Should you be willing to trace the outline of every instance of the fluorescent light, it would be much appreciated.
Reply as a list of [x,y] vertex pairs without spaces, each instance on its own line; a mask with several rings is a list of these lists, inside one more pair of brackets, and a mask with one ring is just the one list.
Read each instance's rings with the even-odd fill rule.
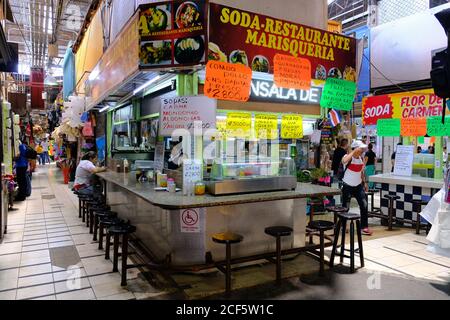
[[101,113],[102,113],[110,108],[110,107],[111,106],[107,105],[98,111]]
[[135,90],[133,91],[133,95],[135,95],[139,93],[155,82],[159,80],[162,77],[160,76],[159,75],[145,83],[139,87]]

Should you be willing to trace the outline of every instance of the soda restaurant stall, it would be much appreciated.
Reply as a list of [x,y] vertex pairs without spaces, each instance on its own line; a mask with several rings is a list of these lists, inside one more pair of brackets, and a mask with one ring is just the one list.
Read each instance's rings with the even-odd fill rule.
[[[296,167],[291,155],[292,147],[303,135],[304,118],[314,118],[321,115],[320,101],[325,79],[330,76],[352,80],[355,75],[355,44],[353,39],[297,24],[225,6],[195,2],[200,17],[210,11],[208,25],[201,19],[190,29],[182,28],[176,14],[183,10],[183,4],[168,2],[143,6],[124,31],[131,34],[124,39],[130,44],[139,42],[140,53],[133,51],[134,57],[128,52],[130,66],[121,66],[124,77],[108,90],[99,89],[114,79],[113,63],[103,61],[94,69],[91,86],[95,107],[112,114],[121,107],[130,103],[134,106],[141,97],[149,100],[148,109],[155,110],[158,126],[155,148],[146,155],[153,166],[146,171],[163,171],[159,178],[173,177],[181,192],[158,191],[152,179],[156,175],[148,174],[150,182],[143,182],[141,162],[127,159],[131,172],[123,169],[123,161],[118,166],[120,172],[115,172],[118,156],[113,154],[112,116],[108,121],[109,164],[110,172],[98,174],[106,183],[108,202],[121,218],[128,219],[137,227],[136,235],[150,253],[159,260],[169,261],[174,265],[195,265],[223,259],[225,254],[223,247],[210,240],[213,233],[228,231],[242,234],[246,240],[232,248],[235,258],[274,252],[275,242],[263,232],[266,226],[285,225],[293,228],[293,236],[283,241],[283,249],[305,248],[307,198],[340,194],[337,189],[296,182]],[[309,61],[309,83],[302,89],[275,87],[273,73],[275,54],[290,55],[290,50],[293,56],[302,56]],[[203,70],[207,60],[231,69],[229,75],[221,78],[221,86]],[[169,169],[167,158],[171,156],[178,136],[182,136],[183,160],[177,170]],[[159,13],[167,21],[155,30],[147,22],[146,16],[150,11]],[[253,27],[236,21],[238,14],[255,22]],[[233,27],[238,39],[230,39],[223,31]],[[209,194],[194,195],[192,189],[194,183],[201,194],[202,184]],[[259,40],[248,40],[246,34],[255,37],[253,29],[260,29]],[[114,106],[106,105],[116,95],[121,96]],[[280,29],[284,25],[293,31],[285,34]],[[138,79],[145,79],[140,86],[132,85]],[[203,121],[199,128],[195,121]],[[152,55],[155,50],[163,55]],[[176,88],[170,86],[174,79]],[[216,129],[214,134],[206,129]]]

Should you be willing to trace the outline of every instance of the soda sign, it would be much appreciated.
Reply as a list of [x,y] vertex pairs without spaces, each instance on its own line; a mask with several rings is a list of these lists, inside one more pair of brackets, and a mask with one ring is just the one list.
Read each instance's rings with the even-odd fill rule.
[[382,96],[377,96],[367,97],[363,98],[362,110],[363,112],[363,121],[364,125],[376,125],[378,119],[389,119],[393,117],[393,107],[391,99],[387,94]]

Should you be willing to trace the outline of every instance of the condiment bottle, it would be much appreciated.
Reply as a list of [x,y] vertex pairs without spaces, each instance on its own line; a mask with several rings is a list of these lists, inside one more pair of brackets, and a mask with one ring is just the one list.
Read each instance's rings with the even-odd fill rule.
[[200,181],[195,184],[195,195],[204,195],[205,193],[205,184],[202,182]]
[[169,178],[167,182],[167,187],[169,192],[172,193],[176,193],[176,185],[174,179],[170,178]]

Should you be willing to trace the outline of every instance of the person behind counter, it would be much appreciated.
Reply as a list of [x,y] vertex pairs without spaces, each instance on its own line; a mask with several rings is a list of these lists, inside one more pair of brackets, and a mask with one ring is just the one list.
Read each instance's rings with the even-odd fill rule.
[[[365,172],[367,178],[375,174],[376,156],[375,152],[373,150],[373,144],[369,143],[368,147],[368,151],[366,152],[364,156]],[[373,189],[375,183],[371,182],[370,181],[368,185],[369,189]]]
[[351,198],[354,197],[357,201],[360,209],[362,233],[366,235],[372,235],[372,231],[368,228],[368,204],[366,195],[367,185],[365,181],[364,166],[364,162],[362,158],[362,155],[364,151],[368,146],[361,141],[356,140],[351,144],[352,151],[343,157],[342,162],[345,167],[342,192],[343,206],[349,209]]
[[92,177],[93,174],[106,171],[106,167],[99,167],[95,166],[97,156],[95,152],[91,151],[83,156],[81,160],[76,169],[74,185],[74,190],[75,190],[82,194],[92,194],[94,190],[93,186]]
[[[392,164],[391,172],[394,172],[395,162],[396,155],[396,151],[395,150],[391,156],[391,166]],[[402,144],[400,141],[397,145],[397,148],[399,145],[403,145]]]

